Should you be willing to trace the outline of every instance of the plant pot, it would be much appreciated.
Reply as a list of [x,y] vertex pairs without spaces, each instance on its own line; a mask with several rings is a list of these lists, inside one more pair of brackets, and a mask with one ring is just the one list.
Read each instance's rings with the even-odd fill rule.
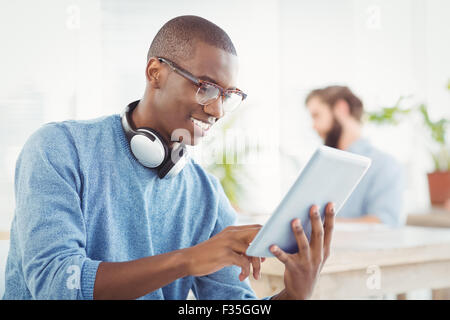
[[434,205],[444,205],[446,201],[450,200],[450,171],[437,171],[427,174],[428,178],[429,190],[431,203]]

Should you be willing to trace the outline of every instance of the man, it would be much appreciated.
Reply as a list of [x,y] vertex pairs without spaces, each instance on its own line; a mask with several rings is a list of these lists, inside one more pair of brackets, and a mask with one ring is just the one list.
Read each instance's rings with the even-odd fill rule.
[[[5,299],[186,299],[190,288],[198,299],[251,299],[256,297],[247,280],[252,265],[254,278],[259,278],[261,259],[246,256],[245,252],[261,225],[233,226],[236,216],[217,179],[207,173],[190,158],[179,173],[168,179],[159,168],[150,169],[142,157],[153,147],[156,154],[147,154],[149,163],[158,158],[164,144],[171,149],[177,143],[196,144],[212,125],[224,115],[224,110],[233,110],[246,95],[236,87],[238,64],[235,48],[226,33],[216,25],[200,17],[183,16],[172,19],[161,28],[150,46],[146,68],[146,87],[142,100],[129,104],[125,116],[113,115],[87,121],[67,121],[47,124],[33,134],[24,147],[17,162],[15,181],[16,211],[11,230],[11,246],[7,263]],[[300,249],[298,254],[288,254],[273,244],[270,249],[285,266],[285,289],[271,299],[304,299],[311,295],[317,277],[329,253],[334,217],[333,203],[326,206],[326,218],[323,226],[317,206],[313,205],[310,210],[313,232],[309,243],[297,219],[291,223]]]
[[352,93],[348,87],[342,86],[330,86],[325,88],[313,90],[307,97],[305,102],[313,121],[313,127],[324,141],[325,145],[372,158],[372,164],[368,171],[340,211],[337,221],[350,222],[381,223],[393,226],[400,226],[403,222],[402,216],[403,178],[402,169],[394,158],[374,148],[367,139],[362,137],[362,126],[361,119],[363,112],[363,105],[360,99]]

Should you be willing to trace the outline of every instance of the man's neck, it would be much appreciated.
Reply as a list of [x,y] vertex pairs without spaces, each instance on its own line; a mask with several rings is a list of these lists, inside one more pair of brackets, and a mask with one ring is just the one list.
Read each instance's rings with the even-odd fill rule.
[[139,102],[136,108],[135,108],[131,114],[131,119],[133,124],[135,128],[144,127],[152,127],[148,124],[151,120],[150,118],[146,119],[148,118],[145,116],[149,114],[144,111],[148,108],[146,106],[147,102],[145,101],[145,97],[139,101]]
[[151,128],[157,131],[160,135],[164,137],[166,143],[167,143],[170,148],[174,144],[170,141],[170,137],[167,136],[158,125],[155,121],[154,123],[155,115],[150,112],[151,108],[150,107],[150,103],[146,97],[146,94],[140,101],[137,106],[134,110],[131,115],[131,120],[135,128],[146,127]]
[[342,150],[346,150],[356,141],[361,138],[361,134],[362,130],[361,124],[355,120],[356,121],[350,121],[341,127],[343,127],[342,133],[339,139],[338,144],[338,149]]

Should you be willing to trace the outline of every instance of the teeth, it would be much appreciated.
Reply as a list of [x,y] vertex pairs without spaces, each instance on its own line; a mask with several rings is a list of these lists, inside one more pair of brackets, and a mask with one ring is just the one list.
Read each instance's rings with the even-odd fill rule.
[[195,124],[201,128],[206,131],[207,130],[210,128],[211,124],[203,122],[192,117],[189,119]]

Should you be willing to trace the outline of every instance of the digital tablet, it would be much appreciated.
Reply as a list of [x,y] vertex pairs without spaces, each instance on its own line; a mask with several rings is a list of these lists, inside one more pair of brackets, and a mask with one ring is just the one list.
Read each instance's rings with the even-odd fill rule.
[[298,253],[298,246],[291,225],[291,221],[296,218],[300,218],[307,238],[310,239],[311,227],[309,212],[312,205],[318,205],[321,216],[324,222],[324,209],[328,202],[335,203],[335,214],[337,214],[367,171],[371,164],[371,160],[366,157],[324,146],[321,146],[316,150],[300,173],[296,180],[274,212],[255,237],[246,252],[247,256],[264,257],[274,257],[268,247],[275,244],[288,253]]

